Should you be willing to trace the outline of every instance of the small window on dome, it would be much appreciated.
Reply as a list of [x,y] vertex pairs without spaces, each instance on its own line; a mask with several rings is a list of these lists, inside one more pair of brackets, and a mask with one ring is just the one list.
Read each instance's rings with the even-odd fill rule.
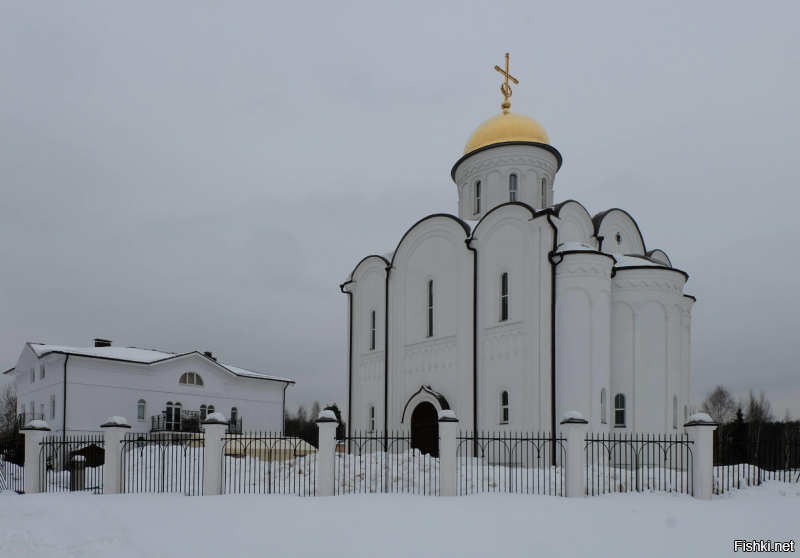
[[509,177],[509,202],[513,202],[517,201],[517,175],[512,173]]

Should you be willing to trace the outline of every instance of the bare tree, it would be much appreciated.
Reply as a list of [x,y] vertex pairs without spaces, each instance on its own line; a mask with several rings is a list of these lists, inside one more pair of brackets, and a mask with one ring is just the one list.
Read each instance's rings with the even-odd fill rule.
[[704,398],[700,405],[700,411],[708,414],[718,425],[718,434],[720,440],[725,440],[733,427],[732,423],[736,416],[736,412],[739,408],[739,404],[733,397],[729,391],[722,385],[718,385]]
[[7,384],[0,389],[0,432],[10,433],[14,431],[16,427],[17,417],[17,405],[16,386],[13,382]]
[[314,401],[311,407],[309,418],[310,421],[315,422],[319,417],[319,413],[322,411],[321,406],[318,401]]
[[750,443],[753,444],[754,456],[757,460],[758,454],[761,430],[764,424],[773,420],[770,403],[766,398],[764,391],[762,390],[757,398],[752,390],[750,390],[747,399],[744,417],[748,425],[748,435]]

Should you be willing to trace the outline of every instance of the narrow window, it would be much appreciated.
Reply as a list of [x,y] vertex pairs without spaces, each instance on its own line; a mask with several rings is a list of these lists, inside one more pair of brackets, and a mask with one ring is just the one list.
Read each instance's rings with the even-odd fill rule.
[[375,350],[376,346],[376,311],[372,310],[370,320],[371,320],[370,327],[370,350]]
[[507,424],[509,421],[509,397],[507,391],[501,391],[501,424]]
[[31,418],[28,420],[35,420],[35,402],[33,401],[31,401],[30,406],[30,412]]
[[427,296],[428,300],[427,307],[427,337],[433,337],[434,335],[433,310],[434,312],[433,287],[433,280],[428,281],[428,291]]
[[40,367],[40,380],[44,380],[46,374],[45,365],[43,362]]
[[676,429],[678,428],[678,404],[677,397],[675,394],[673,397],[673,428]]
[[138,407],[137,412],[137,419],[140,421],[144,421],[146,416],[146,404],[145,400],[141,399],[139,399],[137,407]]
[[30,371],[30,383],[34,383],[35,381],[35,377],[36,377],[34,368],[31,368]]
[[512,173],[509,177],[509,202],[513,202],[517,201],[517,175]]
[[203,403],[200,407],[200,420],[205,420],[207,416],[207,406]]
[[481,211],[481,181],[477,181],[475,184],[475,197],[474,214],[479,214]]
[[230,416],[230,421],[231,423],[235,423],[237,421],[238,417],[238,410],[235,406],[231,409]]
[[55,419],[56,409],[56,402],[55,395],[52,395],[50,401],[50,417],[51,419]]
[[625,426],[625,397],[622,393],[615,395],[615,426]]
[[500,308],[500,321],[507,321],[509,313],[508,310],[508,300],[509,296],[508,289],[508,273],[503,273],[501,276]]
[[44,404],[40,404],[40,413],[42,420],[44,420],[45,414],[45,406]]
[[684,406],[684,425],[688,420],[688,407],[686,406]]
[[369,431],[374,433],[375,429],[375,410],[374,406],[370,406],[369,409]]
[[615,239],[617,244],[621,244],[621,242],[622,238],[620,233],[618,231],[615,235]]
[[547,206],[547,180],[546,178],[542,178],[541,183],[541,192],[542,208],[548,207]]
[[606,411],[606,389],[602,388],[600,396],[601,414],[601,424],[607,424]]
[[215,408],[213,405],[209,405],[207,409],[208,416],[209,415],[215,413]]

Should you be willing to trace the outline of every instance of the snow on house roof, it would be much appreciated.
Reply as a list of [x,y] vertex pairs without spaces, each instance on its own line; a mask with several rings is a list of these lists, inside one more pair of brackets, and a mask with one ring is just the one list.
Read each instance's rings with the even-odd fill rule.
[[32,343],[27,343],[38,357],[53,353],[64,354],[144,364],[152,364],[171,359],[192,354],[197,354],[226,369],[237,376],[285,382],[295,384],[293,380],[255,372],[241,368],[221,363],[196,351],[181,353],[172,353],[132,347],[98,347],[80,348]]

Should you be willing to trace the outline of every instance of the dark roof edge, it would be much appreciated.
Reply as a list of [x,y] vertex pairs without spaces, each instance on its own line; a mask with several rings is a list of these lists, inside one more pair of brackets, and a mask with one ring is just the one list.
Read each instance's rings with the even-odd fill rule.
[[560,169],[563,163],[563,159],[559,151],[549,144],[535,142],[519,141],[510,141],[508,142],[494,143],[474,150],[464,155],[456,162],[451,171],[451,178],[455,183],[455,173],[462,162],[473,155],[492,148],[514,145],[527,145],[537,147],[548,151],[556,157],[557,161],[557,173]]

